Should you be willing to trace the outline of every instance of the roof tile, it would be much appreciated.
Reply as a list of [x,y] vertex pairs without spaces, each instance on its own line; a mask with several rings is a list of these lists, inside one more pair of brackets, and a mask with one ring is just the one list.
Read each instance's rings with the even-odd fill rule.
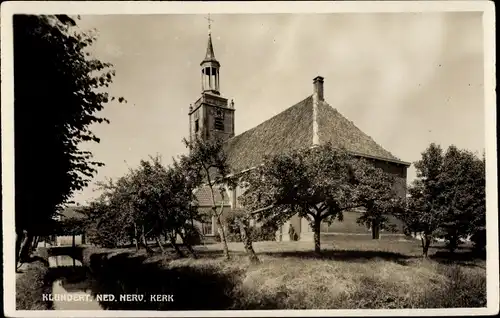
[[[256,166],[263,162],[265,157],[285,152],[289,150],[313,146],[313,97],[309,96],[300,102],[253,128],[226,141],[225,148],[228,158],[228,162],[234,174]],[[330,141],[334,146],[345,149],[356,154],[391,160],[400,160],[376,143],[372,138],[363,132],[350,121],[325,102],[320,102],[317,111],[318,135],[320,145]]]
[[[204,186],[197,190],[195,194],[196,198],[197,198],[198,204],[201,207],[211,207],[212,205],[212,200],[211,191],[209,186]],[[215,191],[215,200],[217,205],[221,204],[222,199],[220,193],[217,191]],[[224,205],[230,205],[229,199],[227,195],[225,196],[224,197]]]

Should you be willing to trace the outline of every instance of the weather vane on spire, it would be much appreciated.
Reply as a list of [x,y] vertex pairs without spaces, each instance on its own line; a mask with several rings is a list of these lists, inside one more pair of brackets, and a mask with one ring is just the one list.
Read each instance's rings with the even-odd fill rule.
[[207,18],[208,24],[208,32],[210,36],[211,33],[211,22],[215,21],[214,20],[210,18],[210,13],[208,13],[208,17],[205,17],[206,20]]

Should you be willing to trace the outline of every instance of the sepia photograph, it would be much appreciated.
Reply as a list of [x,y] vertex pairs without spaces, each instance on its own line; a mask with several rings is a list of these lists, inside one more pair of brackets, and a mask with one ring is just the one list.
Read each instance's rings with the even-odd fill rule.
[[494,5],[489,1],[235,2],[37,2],[12,2],[2,3],[2,204],[4,263],[4,309],[9,317],[214,316],[370,316],[383,309],[383,315],[458,315],[499,313],[499,296]]

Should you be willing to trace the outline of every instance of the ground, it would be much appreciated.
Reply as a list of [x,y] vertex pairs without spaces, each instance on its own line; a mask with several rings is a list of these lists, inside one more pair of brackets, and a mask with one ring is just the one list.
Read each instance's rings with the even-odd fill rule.
[[197,246],[198,259],[187,258],[176,259],[172,251],[165,255],[147,255],[142,252],[138,254],[132,249],[94,249],[85,262],[94,272],[94,293],[118,293],[171,294],[176,301],[165,303],[147,303],[135,304],[118,302],[102,304],[105,309],[154,309],[158,310],[181,309],[299,309],[400,308],[455,307],[485,307],[485,260],[473,258],[467,246],[460,250],[453,256],[448,255],[445,249],[439,245],[432,247],[429,260],[422,260],[420,241],[400,238],[384,238],[380,240],[362,239],[355,236],[338,237],[322,246],[323,254],[320,258],[312,252],[312,242],[258,242],[253,245],[262,262],[258,265],[250,265],[244,252],[242,243],[229,243],[233,260],[224,261],[220,244]]

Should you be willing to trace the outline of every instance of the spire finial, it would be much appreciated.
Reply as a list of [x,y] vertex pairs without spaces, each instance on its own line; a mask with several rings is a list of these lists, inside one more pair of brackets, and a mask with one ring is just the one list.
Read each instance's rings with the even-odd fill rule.
[[214,20],[210,18],[210,13],[208,13],[208,17],[205,17],[206,20],[207,18],[208,24],[208,34],[211,35],[211,22],[215,21]]

